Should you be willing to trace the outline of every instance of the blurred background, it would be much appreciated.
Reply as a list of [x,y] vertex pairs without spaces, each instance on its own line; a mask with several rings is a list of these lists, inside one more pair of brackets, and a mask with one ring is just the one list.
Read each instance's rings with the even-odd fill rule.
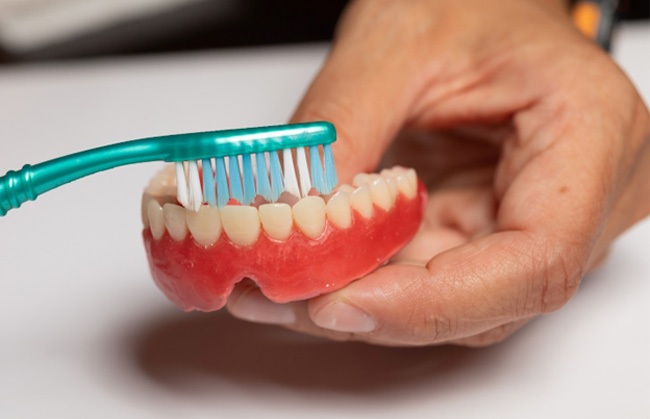
[[347,1],[343,0],[330,0],[317,2],[300,0],[0,0],[0,64],[31,61],[69,59],[108,55],[125,55],[214,48],[225,48],[324,41],[331,38],[336,21]]
[[[297,0],[0,0],[0,64],[48,60],[71,59],[109,55],[145,54],[198,49],[225,48],[324,41],[331,38],[336,21],[348,1],[344,0],[306,1]],[[648,19],[650,2],[646,0],[623,0],[620,6],[621,19]]]

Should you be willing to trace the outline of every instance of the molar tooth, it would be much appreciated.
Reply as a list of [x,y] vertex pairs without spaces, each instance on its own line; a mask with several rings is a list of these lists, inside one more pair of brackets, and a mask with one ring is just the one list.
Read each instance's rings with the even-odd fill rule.
[[351,216],[350,195],[346,192],[342,191],[338,191],[330,198],[326,205],[326,213],[328,218],[331,223],[342,229],[346,229],[350,227],[352,219]]
[[292,214],[290,205],[283,203],[274,203],[270,204],[264,204],[259,207],[259,216],[264,230],[268,236],[274,239],[283,241],[287,239],[291,233],[293,224]]
[[404,174],[397,175],[396,180],[398,189],[406,198],[411,199],[416,196],[417,190],[415,186],[413,186],[405,172]]
[[361,185],[350,194],[350,201],[351,207],[360,213],[364,218],[368,219],[372,216],[373,212],[373,204],[372,197],[369,184]]
[[371,182],[370,187],[373,202],[386,211],[390,210],[393,204],[391,197],[390,191],[386,182],[382,177],[378,176],[376,179]]
[[165,226],[163,214],[163,209],[156,200],[152,199],[147,203],[147,214],[152,235],[155,240],[159,240],[163,236],[165,232]]
[[358,187],[365,184],[370,183],[371,180],[369,175],[366,173],[359,173],[354,176],[352,184],[356,187]]
[[204,246],[209,246],[215,243],[221,235],[222,226],[219,211],[216,207],[208,206],[201,206],[198,211],[186,211],[186,219],[189,230],[192,236],[197,243]]
[[314,239],[320,236],[323,232],[325,228],[325,209],[326,205],[322,197],[312,196],[304,197],[293,206],[293,216],[295,223],[302,233],[308,237]]
[[392,168],[385,168],[381,170],[380,175],[385,179],[387,180],[396,176]]
[[407,179],[408,179],[410,184],[413,189],[415,195],[417,192],[417,185],[418,187],[417,180],[417,175],[414,169],[413,170],[412,168],[407,170],[406,175]]
[[165,225],[170,235],[174,240],[179,241],[183,240],[186,236],[188,232],[185,215],[185,209],[177,205],[168,203],[163,206],[163,216]]
[[237,205],[227,205],[220,209],[223,229],[230,240],[235,244],[241,246],[248,246],[256,241],[260,232],[260,219],[258,210],[254,207]]

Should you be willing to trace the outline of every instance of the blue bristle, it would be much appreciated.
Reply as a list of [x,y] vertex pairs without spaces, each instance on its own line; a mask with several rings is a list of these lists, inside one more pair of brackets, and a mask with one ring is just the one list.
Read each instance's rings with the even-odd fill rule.
[[323,171],[323,167],[321,163],[319,151],[318,146],[310,146],[310,167],[312,182],[313,187],[321,194],[327,194],[325,184]]
[[256,169],[257,193],[263,197],[268,201],[272,200],[271,199],[271,189],[269,181],[268,172],[265,158],[264,153],[255,153]]
[[271,201],[274,202],[278,200],[284,188],[283,181],[283,177],[278,151],[273,151],[269,152],[270,158],[270,167],[271,189]]
[[229,195],[228,180],[225,166],[224,157],[216,157],[216,178],[218,191],[217,198],[217,205],[220,207],[224,207],[230,199]]
[[338,181],[335,164],[332,151],[331,144],[325,144],[323,147],[324,171],[325,175],[325,191],[321,192],[324,194],[329,194],[335,188],[338,183]]
[[202,174],[203,182],[204,198],[208,205],[215,206],[217,205],[216,198],[215,183],[214,174],[212,169],[212,165],[210,159],[202,159]]
[[245,205],[249,205],[254,199],[256,195],[255,189],[254,172],[253,174],[251,155],[249,154],[242,154],[243,172],[243,177],[244,199],[241,203]]
[[237,156],[230,156],[228,159],[229,171],[229,175],[230,191],[231,197],[241,203],[243,203],[243,193],[241,179],[241,173],[239,167],[239,162]]

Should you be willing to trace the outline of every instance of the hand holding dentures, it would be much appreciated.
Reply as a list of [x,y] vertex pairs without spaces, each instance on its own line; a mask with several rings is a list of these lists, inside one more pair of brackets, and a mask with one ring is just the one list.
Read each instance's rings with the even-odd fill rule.
[[450,343],[478,346],[499,342],[533,317],[561,308],[574,294],[584,274],[597,267],[615,238],[650,212],[650,116],[637,91],[612,60],[572,26],[564,2],[552,0],[436,0],[416,1],[353,1],[341,21],[331,54],[295,114],[295,121],[329,120],[337,126],[340,140],[333,146],[341,179],[348,183],[358,171],[371,171],[384,159],[406,157],[386,155],[389,147],[405,151],[430,191],[423,226],[411,242],[387,264],[337,291],[301,302],[278,304],[268,301],[251,282],[237,285],[226,306],[235,316],[253,321],[281,324],[298,331],[342,340],[351,339],[386,345],[418,345]]

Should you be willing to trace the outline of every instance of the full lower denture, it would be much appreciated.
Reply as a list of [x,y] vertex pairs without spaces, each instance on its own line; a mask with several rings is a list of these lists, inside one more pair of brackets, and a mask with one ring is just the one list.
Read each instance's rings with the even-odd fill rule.
[[[245,277],[252,277],[268,297],[278,302],[307,298],[336,289],[376,268],[404,245],[416,231],[421,218],[426,195],[413,170],[397,167],[383,170],[380,174],[358,174],[353,181],[353,186],[341,184],[331,196],[306,196],[292,206],[285,203],[262,204],[258,208],[251,206],[229,205],[220,209],[203,205],[198,212],[188,210],[174,203],[171,179],[166,173],[159,174],[146,190],[143,202],[144,237],[154,278],[169,298],[185,309],[213,310],[222,307],[234,284]],[[326,246],[346,246],[345,241],[377,248],[374,253],[369,249],[350,249],[351,252],[365,252],[364,266],[340,270],[339,274],[347,277],[335,278],[323,269],[327,263],[336,264],[342,261],[317,259],[337,255],[337,251],[319,248]],[[276,265],[283,261],[303,270],[306,285],[286,282],[283,278],[265,278],[264,257]],[[305,252],[305,255],[268,255],[255,251],[256,246],[267,246],[267,250],[281,254],[286,251]],[[315,262],[323,273],[313,273],[302,260]],[[202,290],[196,290],[195,276],[200,276],[202,283],[213,282]],[[228,271],[235,264],[241,269],[241,274],[229,272],[220,278],[220,272]],[[373,234],[386,243],[365,243]],[[206,269],[192,271],[191,264],[206,264]],[[256,260],[236,260],[239,255]],[[184,283],[192,283],[192,287],[184,287]],[[281,270],[275,269],[275,275],[279,275]],[[328,279],[318,280],[319,275]],[[186,255],[180,258],[178,252]],[[298,274],[295,281],[301,281]]]

